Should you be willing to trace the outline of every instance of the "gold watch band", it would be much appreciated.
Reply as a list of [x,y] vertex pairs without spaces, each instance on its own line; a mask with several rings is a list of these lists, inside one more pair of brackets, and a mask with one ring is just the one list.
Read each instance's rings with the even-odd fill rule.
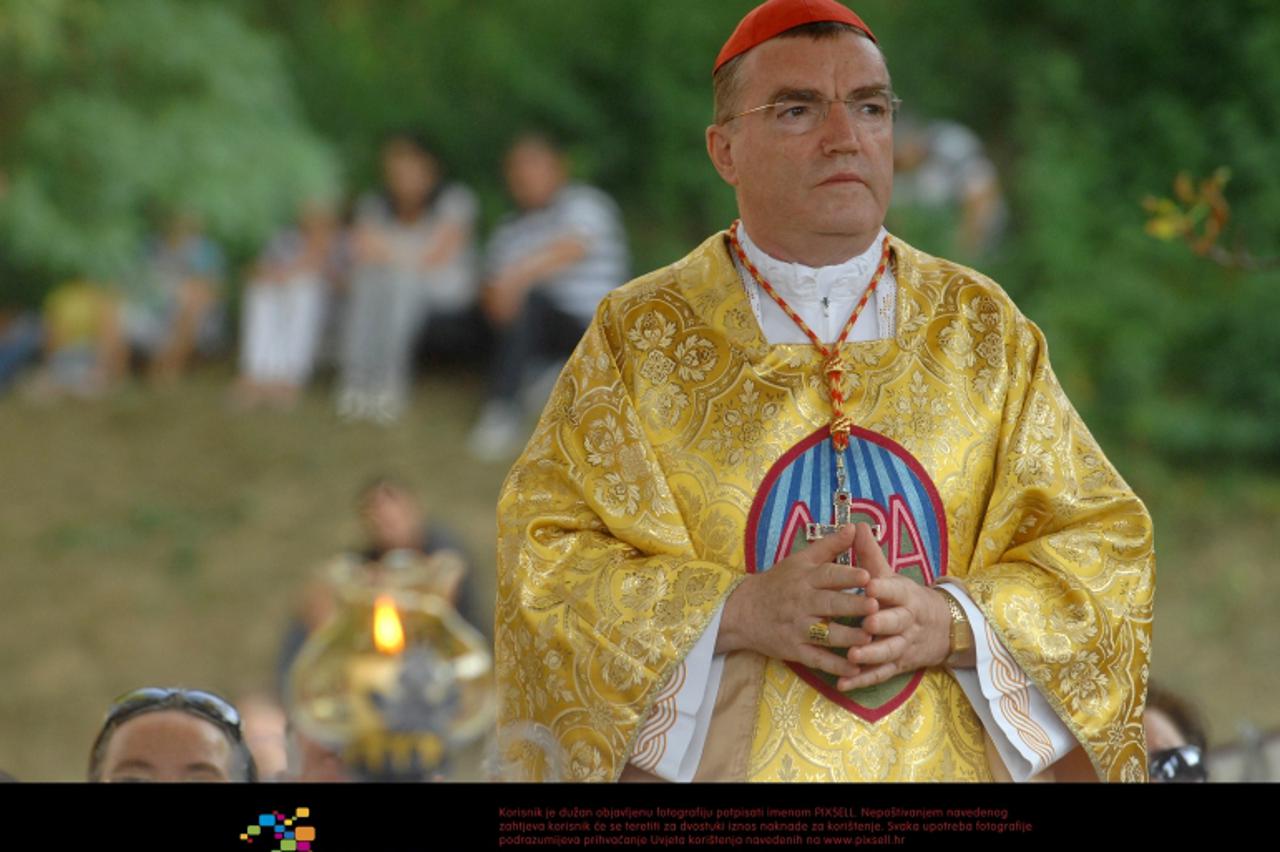
[[944,597],[951,613],[950,636],[950,650],[946,661],[946,665],[951,665],[960,657],[972,649],[973,645],[970,623],[964,609],[953,595],[939,588]]

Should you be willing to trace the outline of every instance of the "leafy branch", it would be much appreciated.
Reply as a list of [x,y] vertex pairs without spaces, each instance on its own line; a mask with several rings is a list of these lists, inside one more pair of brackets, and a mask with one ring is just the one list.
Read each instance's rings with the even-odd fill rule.
[[1180,172],[1174,180],[1174,198],[1147,196],[1142,205],[1150,215],[1144,230],[1157,239],[1168,242],[1182,240],[1195,253],[1225,268],[1254,271],[1280,267],[1280,257],[1257,257],[1245,249],[1227,249],[1218,242],[1232,213],[1222,191],[1230,178],[1230,170],[1220,166],[1207,178],[1195,182],[1188,172]]

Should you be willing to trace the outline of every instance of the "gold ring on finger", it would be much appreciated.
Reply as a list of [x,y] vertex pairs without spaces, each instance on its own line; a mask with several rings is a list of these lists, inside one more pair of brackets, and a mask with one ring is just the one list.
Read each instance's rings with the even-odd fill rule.
[[817,644],[825,646],[829,643],[829,626],[827,622],[820,620],[811,624],[808,629],[808,637],[811,643]]

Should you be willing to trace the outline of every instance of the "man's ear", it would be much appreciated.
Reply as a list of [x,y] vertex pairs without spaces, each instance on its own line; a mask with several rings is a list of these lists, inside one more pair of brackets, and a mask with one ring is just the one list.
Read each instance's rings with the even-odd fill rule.
[[707,150],[713,165],[722,178],[730,185],[736,187],[738,183],[737,171],[733,154],[733,139],[723,126],[713,124],[707,128],[706,133]]

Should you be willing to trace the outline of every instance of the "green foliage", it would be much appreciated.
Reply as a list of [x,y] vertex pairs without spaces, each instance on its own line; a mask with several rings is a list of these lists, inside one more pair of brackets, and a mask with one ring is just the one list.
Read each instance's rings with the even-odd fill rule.
[[303,123],[274,39],[250,29],[230,10],[208,3],[174,3],[161,0],[65,0],[49,4],[10,2],[0,18],[0,52],[7,67],[0,67],[16,84],[0,98],[0,159],[11,171],[11,184],[0,215],[0,241],[15,265],[45,276],[86,275],[108,279],[123,275],[136,260],[143,239],[163,215],[179,212],[199,215],[213,235],[233,245],[254,243],[290,217],[303,197],[335,193],[337,172],[331,151]]
[[[21,83],[0,93],[0,163],[18,164],[8,209],[23,212],[7,229],[9,249],[46,266],[124,257],[141,229],[140,215],[149,203],[194,204],[224,236],[247,239],[262,232],[309,176],[333,171],[300,116],[339,154],[352,192],[376,184],[378,140],[390,128],[425,130],[454,175],[479,189],[488,222],[508,208],[499,165],[507,143],[521,128],[544,127],[568,141],[578,175],[613,192],[625,210],[639,272],[671,261],[734,216],[733,197],[707,162],[702,135],[710,118],[710,63],[723,40],[752,1],[707,3],[576,0],[238,0],[218,6],[150,0],[8,0],[0,17],[0,73]],[[1231,220],[1219,242],[1267,256],[1280,241],[1280,176],[1273,143],[1280,131],[1280,11],[1268,0],[1202,5],[1194,13],[1162,0],[1131,0],[1101,8],[1078,0],[988,0],[967,3],[861,0],[854,4],[880,36],[899,93],[919,115],[959,120],[980,133],[999,169],[1011,215],[1011,230],[1000,253],[981,264],[1049,334],[1056,368],[1087,421],[1109,442],[1124,441],[1170,456],[1280,460],[1280,433],[1268,427],[1280,414],[1280,336],[1269,331],[1278,289],[1275,274],[1226,269],[1144,234],[1143,198],[1166,194],[1176,174],[1230,169]],[[941,252],[924,225],[902,236]]]
[[861,4],[885,45],[900,95],[927,113],[961,120],[981,133],[997,160],[1012,212],[1012,230],[1003,253],[984,269],[1008,288],[1028,315],[1046,327],[1056,368],[1087,421],[1105,440],[1130,442],[1178,459],[1280,461],[1280,372],[1280,338],[1271,328],[1280,300],[1280,274],[1224,269],[1187,251],[1144,235],[1143,198],[1165,194],[1180,171],[1202,176],[1229,168],[1231,221],[1221,240],[1227,250],[1273,256],[1280,239],[1280,174],[1274,144],[1280,125],[1280,9],[1260,0],[1197,7],[1194,15],[1178,5],[1148,0],[1098,6],[1065,0],[1035,3],[989,0],[979,4],[930,3],[930,15],[919,15],[919,4]]
[[550,132],[567,143],[577,176],[609,189],[622,203],[637,251],[637,271],[672,261],[705,236],[709,227],[724,227],[733,217],[732,195],[707,164],[702,135],[710,119],[710,67],[715,48],[742,11],[728,4],[690,6],[593,0],[473,2],[462,0],[282,0],[269,6],[244,2],[245,12],[286,40],[298,90],[313,124],[337,144],[359,187],[376,183],[376,151],[381,134],[405,126],[424,130],[452,171],[480,191],[490,222],[509,207],[500,171],[502,153],[514,135],[529,127]]

